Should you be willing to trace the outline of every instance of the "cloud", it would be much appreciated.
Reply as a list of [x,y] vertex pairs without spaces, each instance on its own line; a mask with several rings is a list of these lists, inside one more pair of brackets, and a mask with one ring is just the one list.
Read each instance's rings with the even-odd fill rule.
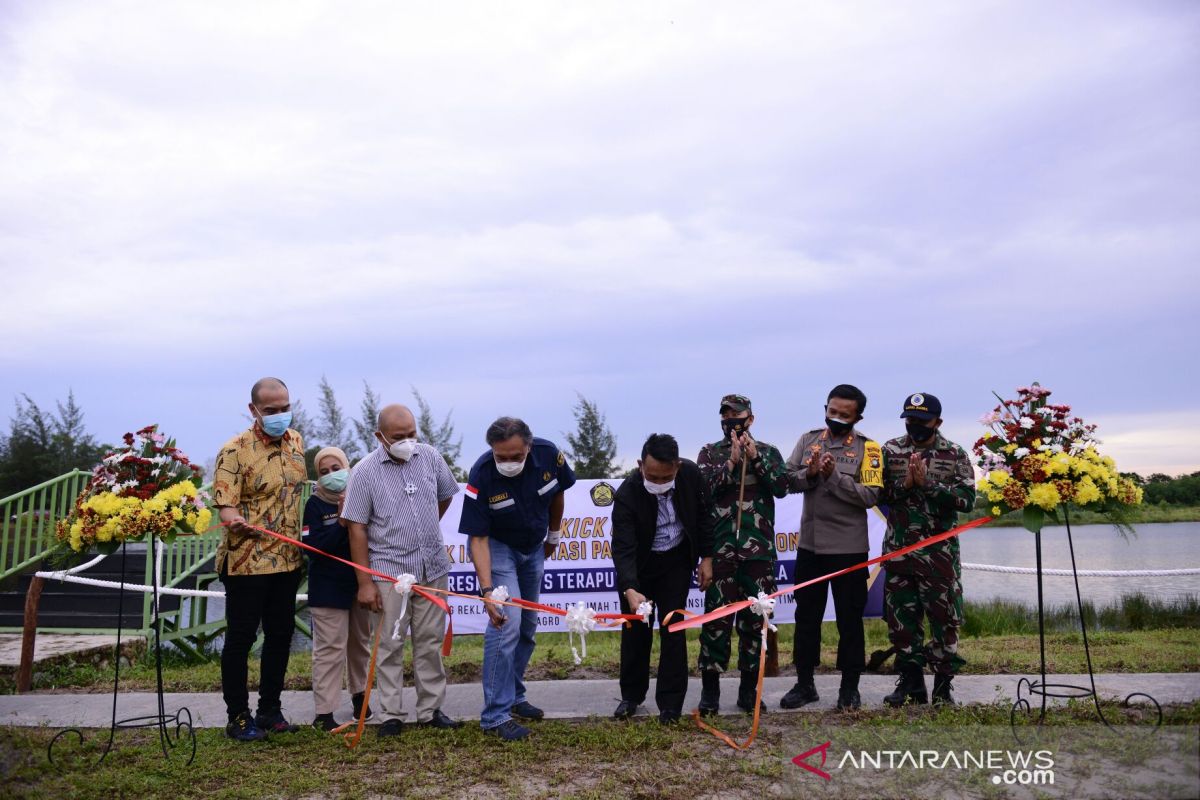
[[[528,407],[561,429],[575,389],[600,398],[631,432],[661,424],[653,412],[670,397],[701,398],[749,384],[783,415],[818,406],[823,390],[849,376],[882,398],[930,388],[976,416],[988,390],[1040,378],[1112,415],[1142,411],[1144,391],[1127,370],[1155,379],[1157,412],[1190,407],[1198,385],[1171,344],[1200,338],[1196,294],[1200,97],[1194,90],[1200,10],[1187,5],[1102,3],[758,4],[745,8],[631,4],[199,3],[6,5],[0,52],[0,268],[8,301],[0,323],[0,396],[69,379],[93,392],[97,418],[108,398],[162,379],[150,365],[186,359],[234,383],[272,363],[315,383],[322,371],[402,389],[414,381],[476,425],[495,403]],[[684,432],[702,441],[704,413]],[[654,409],[627,397],[654,396]]]

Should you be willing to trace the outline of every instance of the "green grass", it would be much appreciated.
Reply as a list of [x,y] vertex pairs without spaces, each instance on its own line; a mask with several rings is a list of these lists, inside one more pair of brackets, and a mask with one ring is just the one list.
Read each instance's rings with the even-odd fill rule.
[[[596,798],[631,797],[658,800],[797,797],[817,792],[823,797],[903,797],[969,793],[975,796],[995,797],[985,774],[924,770],[886,775],[871,771],[841,771],[827,784],[791,763],[791,758],[825,741],[835,743],[835,752],[879,748],[1013,749],[1007,704],[935,710],[931,708],[874,709],[853,714],[767,714],[755,743],[748,751],[736,752],[689,723],[664,728],[653,721],[625,723],[596,719],[579,722],[549,721],[535,725],[532,739],[507,746],[483,734],[475,723],[453,732],[408,729],[396,740],[379,740],[370,729],[357,749],[349,750],[339,738],[308,729],[255,744],[237,744],[213,729],[199,731],[196,761],[190,766],[162,758],[155,731],[121,732],[117,747],[100,767],[94,765],[108,732],[88,730],[82,749],[69,742],[55,750],[59,768],[48,766],[45,747],[56,730],[0,728],[0,795],[9,798],[153,798],[223,800],[234,798],[373,798],[377,797]],[[1104,709],[1119,730],[1111,735],[1097,724],[1091,706],[1079,703],[1052,711],[1052,724],[1038,744],[1071,754],[1070,775],[1076,778],[1084,769],[1110,795],[1136,793],[1119,781],[1136,780],[1176,797],[1194,781],[1196,725],[1200,720],[1200,702],[1166,709],[1165,729],[1150,737],[1145,710],[1125,712],[1110,703]],[[719,725],[737,740],[748,735],[747,718],[721,717]]]
[[[1133,594],[1110,606],[1085,605],[1094,670],[1102,672],[1200,672],[1200,602],[1194,596],[1168,602]],[[966,674],[1027,674],[1040,669],[1036,615],[1027,607],[1001,601],[965,604],[959,651],[967,659]],[[527,675],[532,681],[571,678],[616,678],[619,673],[619,633],[605,631],[588,635],[588,655],[583,665],[575,666],[566,633],[541,633]],[[34,675],[34,690],[111,691],[113,677],[111,664],[80,659],[39,664]],[[1046,614],[1047,641],[1053,672],[1082,672],[1086,666],[1075,608],[1064,606],[1052,608]],[[220,691],[220,669],[216,657],[201,663],[190,662],[178,652],[164,652],[164,684],[169,691]],[[451,683],[479,682],[481,673],[483,642],[481,635],[455,638],[453,653],[446,661]],[[156,684],[154,657],[143,654],[122,670],[121,685],[125,690],[152,690]],[[304,652],[291,655],[285,685],[288,690],[310,690],[311,654]],[[780,674],[791,674],[793,625],[782,625],[777,636]],[[889,648],[885,622],[870,618],[864,623],[868,653]],[[823,671],[830,671],[836,659],[836,623],[823,624],[822,651]],[[15,689],[12,670],[0,674],[0,691],[10,693]],[[698,653],[698,630],[688,631],[689,653]],[[257,678],[258,660],[251,659],[251,680]]]
[[[1091,601],[1083,601],[1083,615],[1089,631],[1134,631],[1179,628],[1200,628],[1200,598],[1190,595],[1174,600],[1163,600],[1137,593],[1123,596],[1118,602],[1098,607]],[[965,603],[962,635],[974,637],[1019,634],[1038,634],[1036,609],[1012,601],[995,600],[982,603]],[[1048,608],[1043,615],[1047,632],[1079,632],[1079,610],[1075,604],[1063,604]]]

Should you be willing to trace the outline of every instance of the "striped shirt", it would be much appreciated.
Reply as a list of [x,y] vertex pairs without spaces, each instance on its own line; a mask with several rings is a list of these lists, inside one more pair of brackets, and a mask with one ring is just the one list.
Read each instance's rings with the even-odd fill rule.
[[342,514],[344,520],[367,525],[369,565],[374,570],[393,576],[411,572],[422,584],[447,574],[451,566],[441,533],[438,503],[449,499],[460,490],[444,459],[433,447],[419,442],[412,457],[404,463],[390,458],[382,446],[373,451],[353,467],[350,473]]
[[684,536],[684,529],[678,519],[674,505],[674,489],[657,496],[658,509],[656,531],[651,550],[655,552],[666,552],[681,544]]

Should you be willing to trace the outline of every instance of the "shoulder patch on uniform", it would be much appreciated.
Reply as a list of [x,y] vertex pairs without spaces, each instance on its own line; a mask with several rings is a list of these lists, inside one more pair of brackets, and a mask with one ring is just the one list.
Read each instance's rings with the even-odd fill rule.
[[872,440],[867,440],[864,444],[864,449],[861,464],[861,482],[863,486],[883,487],[882,470],[882,448],[878,443]]

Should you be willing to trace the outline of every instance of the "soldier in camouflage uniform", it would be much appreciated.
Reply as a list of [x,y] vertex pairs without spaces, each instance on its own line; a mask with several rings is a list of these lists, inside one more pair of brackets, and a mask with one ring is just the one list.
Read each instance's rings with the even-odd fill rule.
[[[952,538],[886,562],[885,613],[891,642],[896,651],[896,669],[900,674],[895,691],[883,699],[888,705],[900,706],[907,702],[928,703],[923,671],[927,662],[934,674],[933,703],[952,704],[951,680],[965,662],[957,653],[958,631],[962,621],[962,588],[958,538]],[[902,414],[908,433],[884,444],[884,488],[880,501],[888,505],[888,528],[883,549],[885,554],[956,527],[958,513],[972,510],[975,500],[974,473],[967,451],[939,434],[941,402],[931,394],[919,393],[907,397]],[[928,642],[923,632],[923,619],[928,620]]]
[[[775,591],[776,556],[774,499],[787,496],[789,481],[784,461],[777,447],[753,440],[748,431],[754,419],[749,398],[742,395],[727,395],[721,399],[720,412],[724,439],[704,446],[696,460],[712,496],[714,508],[714,539],[713,582],[705,597],[706,612],[736,601]],[[730,615],[703,625],[699,661],[703,684],[699,709],[704,716],[716,714],[719,708],[719,677],[729,664],[734,617]],[[743,711],[754,712],[763,619],[746,608],[736,615],[739,643],[738,665],[741,675],[737,704]],[[745,466],[744,494],[739,508],[743,462]]]

